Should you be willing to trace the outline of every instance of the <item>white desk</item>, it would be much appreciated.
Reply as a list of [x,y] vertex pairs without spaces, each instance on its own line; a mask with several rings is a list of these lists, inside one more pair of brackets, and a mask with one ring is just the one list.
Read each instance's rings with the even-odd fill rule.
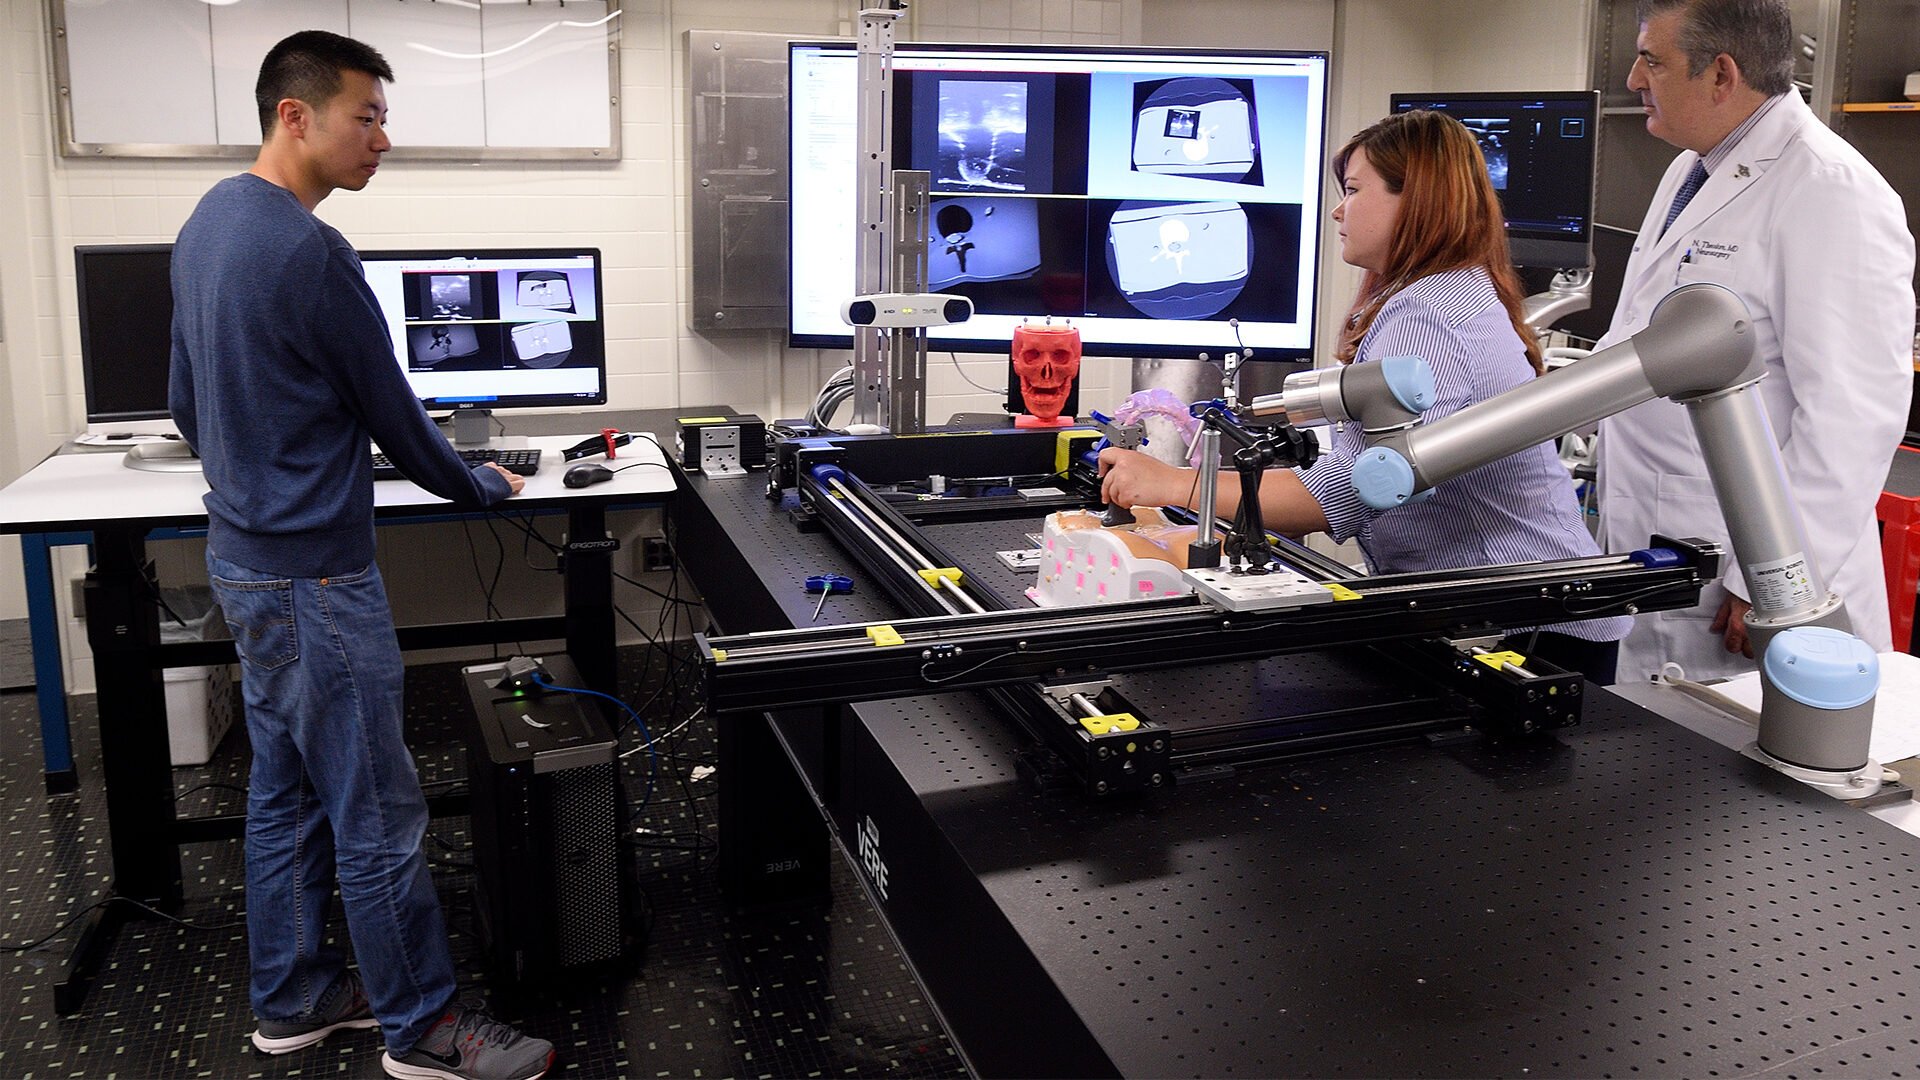
[[[51,793],[71,791],[78,782],[72,760],[51,561],[53,547],[92,544],[95,525],[105,522],[138,521],[154,527],[204,528],[206,516],[202,500],[209,489],[199,471],[160,472],[131,469],[124,464],[125,450],[66,446],[0,491],[0,532],[21,534],[47,789]],[[562,434],[527,438],[526,445],[543,450],[540,471],[528,478],[524,490],[497,509],[572,506],[583,500],[600,504],[627,499],[650,501],[674,490],[675,478],[659,446],[642,438],[621,449],[612,467],[647,461],[600,484],[580,489],[565,488],[563,451],[585,436]],[[451,504],[403,479],[375,483],[376,521],[452,512]]]
[[[162,524],[186,522],[205,524],[206,514],[201,500],[209,488],[200,472],[152,472],[125,467],[123,451],[74,450],[49,457],[0,491],[0,532],[48,531],[112,520],[141,520]],[[527,479],[524,490],[497,509],[528,503],[591,498],[660,496],[675,489],[675,478],[660,449],[644,439],[620,448],[610,468],[641,461],[654,463],[619,472],[608,482],[581,489],[566,488],[562,480],[567,467],[560,454],[585,436],[528,437],[526,445],[543,450],[539,471]],[[374,484],[375,510],[451,510],[451,504],[402,479]]]
[[[92,543],[96,562],[86,581],[87,631],[97,674],[103,773],[116,893],[168,909],[181,901],[180,843],[238,835],[239,820],[176,820],[160,668],[232,660],[231,642],[160,644],[153,586],[145,553],[145,538],[158,526],[204,526],[206,482],[199,472],[153,472],[126,468],[120,452],[72,452],[52,456],[0,491],[0,532],[23,535],[43,729],[49,749],[48,790],[70,790],[77,783],[67,742],[67,720],[55,632],[48,548],[56,544]],[[566,488],[561,453],[582,435],[530,437],[543,452],[540,471],[498,509],[563,509],[568,515],[564,616],[399,629],[402,648],[561,638],[590,688],[617,693],[611,559],[615,545],[607,541],[605,510],[614,503],[658,503],[678,482],[657,445],[641,440],[621,449],[613,466],[646,462],[591,487]],[[99,908],[78,939],[66,976],[56,983],[55,1010],[64,1016],[78,1007],[91,974],[124,913],[123,905]],[[403,480],[375,483],[376,521],[464,512]],[[50,753],[56,743],[65,760],[62,778]]]

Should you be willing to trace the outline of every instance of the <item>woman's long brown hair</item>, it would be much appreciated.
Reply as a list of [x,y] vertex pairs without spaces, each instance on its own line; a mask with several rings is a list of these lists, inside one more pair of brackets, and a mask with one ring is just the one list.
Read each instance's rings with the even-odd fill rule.
[[1351,363],[1375,317],[1391,296],[1421,277],[1474,265],[1487,271],[1537,374],[1544,370],[1538,341],[1522,317],[1522,290],[1509,253],[1502,211],[1475,138],[1460,122],[1442,113],[1415,110],[1391,115],[1355,135],[1333,158],[1334,173],[1341,187],[1353,153],[1363,151],[1372,168],[1402,201],[1384,270],[1366,272],[1335,356],[1343,363]]

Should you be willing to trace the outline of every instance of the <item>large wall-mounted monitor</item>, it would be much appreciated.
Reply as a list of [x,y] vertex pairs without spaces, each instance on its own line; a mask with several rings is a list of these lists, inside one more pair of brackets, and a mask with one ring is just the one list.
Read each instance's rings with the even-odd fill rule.
[[[1070,47],[899,44],[893,56],[893,167],[929,171],[928,289],[968,295],[976,307],[972,321],[928,333],[934,348],[1003,352],[1020,323],[1049,316],[1077,325],[1089,355],[1186,356],[1247,346],[1269,359],[1307,359],[1312,353],[1323,186],[1328,58],[1325,54]],[[852,337],[838,315],[855,284],[857,52],[851,43],[795,42],[790,47],[790,343],[798,347],[848,348]]]
[[361,252],[363,272],[385,318],[397,358],[416,394],[428,410],[474,410],[581,407],[605,404],[607,388],[600,253],[596,248],[454,249]]
[[171,244],[83,245],[74,248],[76,290],[88,435],[172,433],[175,429],[168,406],[172,303],[170,279]]
[[1586,268],[1591,260],[1598,91],[1577,91],[1392,95],[1392,110],[1429,109],[1455,116],[1476,135],[1502,203],[1514,262],[1520,267]]

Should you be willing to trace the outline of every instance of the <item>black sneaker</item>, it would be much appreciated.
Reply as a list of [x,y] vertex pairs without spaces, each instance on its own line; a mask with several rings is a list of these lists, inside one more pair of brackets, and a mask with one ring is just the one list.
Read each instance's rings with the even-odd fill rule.
[[525,1035],[472,1006],[455,1005],[412,1048],[398,1056],[389,1051],[382,1054],[382,1065],[389,1076],[404,1080],[539,1080],[552,1065],[556,1052],[550,1042]]
[[273,1055],[284,1054],[316,1044],[337,1030],[377,1028],[380,1023],[372,1014],[359,977],[356,972],[346,971],[340,976],[323,996],[315,1014],[309,1018],[279,1021],[262,1019],[251,1036],[252,1043],[261,1052]]

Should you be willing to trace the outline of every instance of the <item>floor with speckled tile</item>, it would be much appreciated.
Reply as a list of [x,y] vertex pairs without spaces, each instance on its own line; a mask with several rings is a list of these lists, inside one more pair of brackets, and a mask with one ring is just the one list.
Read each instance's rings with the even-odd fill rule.
[[[723,904],[716,877],[712,722],[693,709],[684,668],[641,649],[622,650],[622,683],[638,702],[660,691],[649,711],[661,751],[655,797],[634,820],[646,829],[636,862],[649,922],[637,974],[560,994],[520,998],[488,985],[475,936],[468,818],[435,818],[427,847],[448,921],[463,996],[484,999],[495,1013],[557,1044],[556,1076],[965,1076],[964,1067],[849,869],[835,856],[830,903],[755,913],[736,913]],[[241,853],[238,840],[190,844],[181,848],[186,898],[179,915],[192,928],[157,919],[127,922],[78,1015],[55,1016],[52,989],[76,930],[20,952],[106,894],[110,870],[93,698],[72,698],[72,734],[81,787],[74,795],[45,794],[37,712],[31,691],[0,695],[0,945],[0,1043],[0,1075],[22,1077],[379,1076],[377,1032],[344,1031],[309,1049],[271,1058],[251,1048]],[[457,725],[468,707],[455,664],[409,668],[408,729],[425,787],[437,792],[464,786],[466,764]],[[243,811],[248,756],[244,730],[236,724],[207,765],[173,770],[180,815]],[[645,790],[645,753],[624,758],[630,794]]]

